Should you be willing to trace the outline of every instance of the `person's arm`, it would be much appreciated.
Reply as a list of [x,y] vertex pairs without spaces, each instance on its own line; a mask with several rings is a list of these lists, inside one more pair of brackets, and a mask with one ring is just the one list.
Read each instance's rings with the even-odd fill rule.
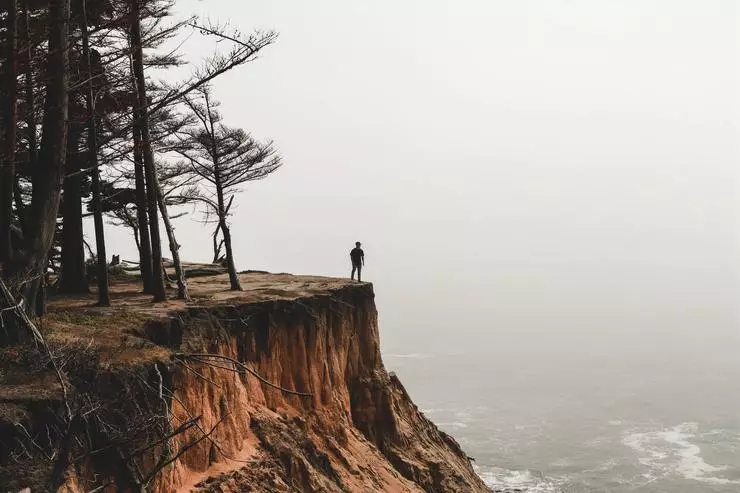
[[365,259],[364,250],[361,251],[362,264],[364,267],[365,261]]

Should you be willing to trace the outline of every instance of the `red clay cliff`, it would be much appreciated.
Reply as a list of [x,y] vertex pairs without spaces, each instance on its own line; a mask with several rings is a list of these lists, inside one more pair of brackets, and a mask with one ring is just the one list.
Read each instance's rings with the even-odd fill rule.
[[[454,439],[440,430],[419,411],[396,376],[385,371],[380,353],[378,325],[372,285],[327,278],[253,273],[240,275],[244,292],[227,292],[224,276],[193,277],[189,285],[195,301],[186,304],[175,300],[155,306],[137,292],[134,283],[120,282],[113,289],[113,308],[91,308],[89,298],[54,300],[46,321],[49,345],[76,355],[68,363],[70,397],[79,417],[64,421],[61,386],[47,369],[37,369],[32,379],[22,377],[21,357],[0,353],[0,480],[0,491],[30,487],[32,491],[134,491],[169,492],[489,492]],[[34,452],[19,455],[16,443],[30,440],[20,426],[51,452],[57,436],[70,439],[63,460]]]

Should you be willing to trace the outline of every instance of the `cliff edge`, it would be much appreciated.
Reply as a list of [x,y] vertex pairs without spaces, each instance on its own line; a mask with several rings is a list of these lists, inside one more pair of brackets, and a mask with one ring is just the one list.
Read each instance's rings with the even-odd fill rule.
[[40,323],[53,354],[64,364],[62,380],[47,360],[39,362],[33,347],[0,349],[0,491],[58,491],[70,493],[97,491],[212,492],[489,492],[473,470],[470,461],[453,438],[441,431],[418,410],[396,376],[385,369],[380,355],[377,316],[372,285],[319,277],[248,273],[240,275],[244,292],[227,292],[224,276],[203,276],[189,280],[194,301],[151,304],[149,297],[138,294],[136,284],[120,280],[113,287],[113,308],[93,308],[90,297],[52,299],[49,313]]

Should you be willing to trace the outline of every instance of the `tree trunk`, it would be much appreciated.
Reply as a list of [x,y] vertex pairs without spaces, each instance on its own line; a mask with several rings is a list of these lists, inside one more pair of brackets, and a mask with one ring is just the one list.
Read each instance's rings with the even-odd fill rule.
[[[63,218],[62,224],[61,259],[61,271],[59,283],[59,292],[64,293],[89,293],[86,271],[84,245],[82,199],[83,175],[78,173],[65,179],[63,185],[63,195],[61,203]],[[71,173],[78,171],[82,168],[82,160],[79,154],[79,144],[82,128],[78,123],[70,123],[68,130],[67,149],[67,171]]]
[[[236,269],[233,253],[230,231],[226,221],[227,215],[222,184],[217,161],[217,157],[214,161],[214,174],[217,196],[218,213],[220,225],[223,235],[227,263],[231,290],[238,291],[242,290]],[[213,156],[217,156],[214,151]]]
[[221,228],[223,233],[228,269],[231,290],[242,290],[236,269],[232,249],[232,245],[230,231],[224,218],[221,222]]
[[10,231],[13,218],[12,206],[14,193],[15,175],[15,156],[17,113],[17,68],[16,64],[17,34],[17,0],[7,0],[6,34],[5,45],[6,51],[5,56],[6,60],[2,68],[1,86],[2,94],[2,118],[3,122],[0,161],[0,265],[10,265],[14,258]]
[[222,231],[230,283],[230,289],[236,291],[241,291],[242,289],[237,273],[233,254],[230,230],[227,224],[227,215],[222,185],[217,165],[213,168],[216,172],[214,174],[216,185],[217,197],[218,213],[221,231]]
[[158,202],[169,241],[170,250],[172,254],[178,288],[178,299],[190,300],[186,281],[179,254],[179,245],[176,240],[173,227],[168,213],[165,201],[159,189],[159,185],[157,182]]
[[[23,44],[25,48],[25,59],[24,88],[26,103],[26,113],[25,117],[27,138],[28,160],[28,170],[33,170],[37,159],[38,148],[37,137],[37,130],[35,109],[36,107],[33,82],[33,61],[31,40],[30,33],[30,20],[29,15],[28,0],[21,0],[20,5],[23,15]],[[26,214],[20,184],[20,175],[16,173],[14,188],[15,188],[15,197],[16,213],[22,230],[26,230]]]
[[[138,239],[137,244],[139,251],[140,268],[143,284],[144,293],[153,294],[152,251],[149,230],[149,223],[147,213],[147,202],[144,165],[141,149],[141,138],[137,127],[133,128],[134,153],[135,188],[136,194],[136,209],[138,228]],[[134,113],[134,117],[136,121],[140,121],[140,115],[138,109]]]
[[43,313],[43,306],[39,306],[39,302],[42,298],[39,294],[46,268],[48,256],[54,237],[65,165],[66,151],[68,104],[68,28],[70,13],[70,0],[49,0],[48,14],[49,20],[49,34],[46,76],[46,98],[45,102],[40,153],[38,161],[32,172],[33,180],[32,202],[28,217],[28,232],[27,236],[28,254],[24,267],[32,281],[25,284],[24,298],[28,312]]
[[100,171],[98,167],[97,148],[97,131],[93,85],[93,74],[90,55],[86,5],[86,0],[82,0],[83,23],[82,21],[83,56],[87,66],[87,90],[86,99],[88,136],[87,140],[88,152],[88,165],[93,168],[91,172],[92,182],[92,201],[96,242],[97,265],[98,306],[110,306],[107,260],[101,199],[100,182]]
[[140,253],[141,255],[141,251],[142,247],[140,241],[138,228],[132,228],[133,233],[137,249]]
[[147,104],[147,99],[143,63],[143,53],[140,24],[140,0],[131,0],[131,28],[132,60],[137,92],[137,102],[139,114],[136,124],[140,132],[147,190],[147,209],[149,217],[151,246],[152,246],[152,263],[153,291],[154,301],[166,301],[166,295],[164,279],[162,271],[162,251],[159,226],[156,179],[156,174],[150,137]]
[[24,42],[26,50],[25,82],[26,114],[27,137],[28,143],[28,151],[29,155],[28,159],[29,169],[33,169],[37,159],[38,147],[36,131],[36,118],[35,109],[36,105],[35,100],[33,80],[32,50],[30,34],[30,16],[28,6],[28,0],[21,0],[21,5],[24,15]]
[[213,253],[214,251],[212,263],[216,265],[219,261],[221,256],[221,250],[224,243],[223,238],[219,243],[218,238],[218,234],[221,228],[221,222],[219,221],[215,230],[212,236],[213,246]]

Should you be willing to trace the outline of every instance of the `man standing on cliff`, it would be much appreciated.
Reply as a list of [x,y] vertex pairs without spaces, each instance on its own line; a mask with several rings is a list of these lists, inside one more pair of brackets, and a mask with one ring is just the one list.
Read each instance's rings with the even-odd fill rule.
[[361,242],[355,242],[355,248],[351,250],[350,255],[351,260],[352,264],[352,270],[351,277],[353,281],[354,279],[355,271],[357,271],[358,278],[358,282],[361,282],[361,271],[364,264],[364,253],[361,247]]

